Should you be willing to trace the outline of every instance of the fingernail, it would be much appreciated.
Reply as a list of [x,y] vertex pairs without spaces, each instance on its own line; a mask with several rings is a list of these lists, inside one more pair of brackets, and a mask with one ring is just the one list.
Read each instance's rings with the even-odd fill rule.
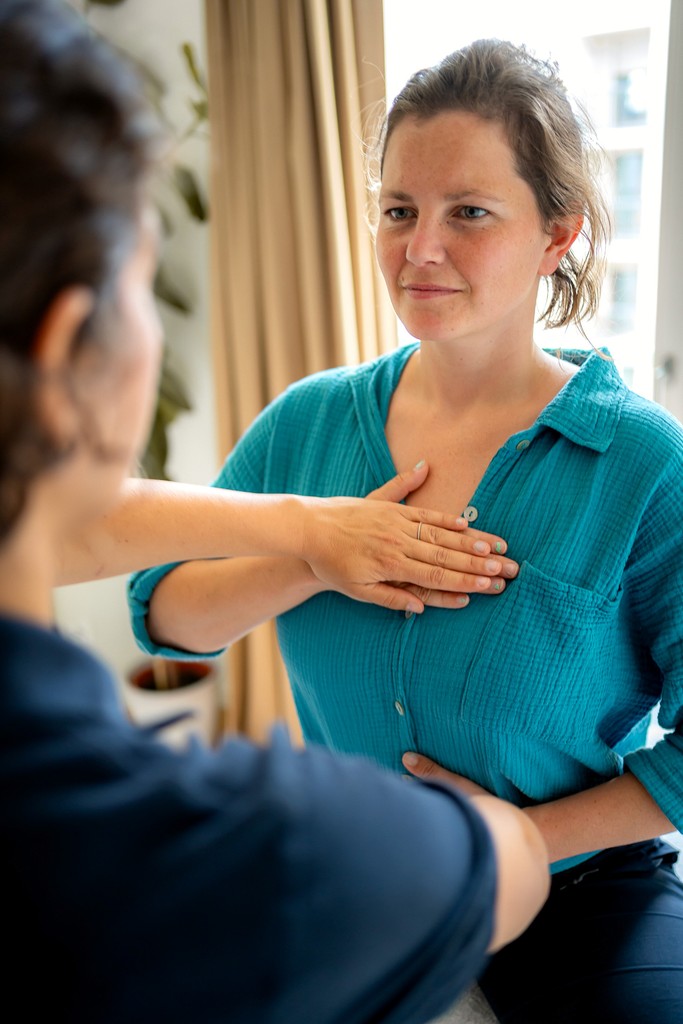
[[414,471],[421,469],[425,464],[425,461],[426,460],[422,459],[413,467]]
[[459,515],[456,519],[456,525],[459,527],[465,527],[468,525],[467,521],[464,517],[460,516]]
[[419,614],[421,610],[420,606],[410,601],[406,607],[406,613]]
[[460,607],[466,606],[469,602],[469,598],[465,595],[461,595],[456,598],[456,605]]
[[499,592],[503,589],[504,589],[504,585],[502,581],[494,581],[492,589]]
[[412,752],[408,752],[404,754],[402,761],[408,767],[416,767],[418,764],[418,756]]
[[487,570],[493,573],[498,573],[501,569],[501,562],[489,559],[485,562],[485,566]]
[[514,563],[510,563],[503,566],[503,571],[505,576],[511,579],[515,577],[518,573],[519,569],[518,565]]
[[480,590],[489,589],[491,582],[490,577],[478,576],[475,584]]
[[496,553],[503,554],[506,549],[506,543],[498,541],[495,545],[495,549]]
[[481,541],[476,541],[473,545],[473,550],[478,553],[483,554],[488,554],[490,549],[488,543]]

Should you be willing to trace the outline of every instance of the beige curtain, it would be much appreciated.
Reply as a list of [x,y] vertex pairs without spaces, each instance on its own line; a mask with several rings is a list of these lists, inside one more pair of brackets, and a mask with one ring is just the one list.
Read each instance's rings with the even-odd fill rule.
[[[376,268],[372,244],[367,226],[362,141],[374,127],[384,98],[382,0],[206,0],[212,151],[212,322],[221,447],[226,453],[262,408],[294,380],[327,367],[369,359],[396,345],[395,322]],[[231,650],[228,726],[262,740],[274,718],[287,719],[296,732],[296,718],[271,624],[259,628]]]

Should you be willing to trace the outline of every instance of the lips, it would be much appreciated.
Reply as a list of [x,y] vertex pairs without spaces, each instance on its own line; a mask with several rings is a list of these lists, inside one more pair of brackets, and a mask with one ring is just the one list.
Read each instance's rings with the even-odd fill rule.
[[449,296],[458,293],[461,289],[443,285],[412,282],[400,285],[407,294],[416,299],[427,299],[436,298],[442,296]]

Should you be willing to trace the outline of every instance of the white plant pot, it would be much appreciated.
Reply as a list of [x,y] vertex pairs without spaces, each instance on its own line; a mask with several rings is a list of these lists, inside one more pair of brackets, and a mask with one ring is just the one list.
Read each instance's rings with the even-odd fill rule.
[[141,667],[124,680],[123,691],[124,702],[131,720],[142,727],[151,726],[170,719],[177,715],[188,713],[187,717],[160,729],[157,736],[175,748],[184,748],[194,736],[207,745],[213,745],[217,738],[220,703],[218,674],[204,663],[189,663],[194,668],[205,671],[204,677],[176,688],[162,689],[150,689],[133,680],[146,680],[151,673],[150,665]]

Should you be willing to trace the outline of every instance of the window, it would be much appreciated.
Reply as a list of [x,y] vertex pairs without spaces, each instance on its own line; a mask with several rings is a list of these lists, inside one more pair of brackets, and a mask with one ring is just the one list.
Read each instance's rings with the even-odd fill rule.
[[619,126],[628,126],[645,124],[647,120],[647,76],[645,68],[636,68],[625,73],[617,74],[615,83],[616,100],[615,123]]
[[614,160],[615,171],[614,180],[614,197],[613,201],[614,217],[614,228],[616,237],[633,237],[639,235],[643,157],[642,150],[627,153],[617,154]]
[[615,331],[633,330],[635,322],[637,274],[637,268],[633,266],[627,267],[612,267],[607,278],[607,307],[610,324]]

